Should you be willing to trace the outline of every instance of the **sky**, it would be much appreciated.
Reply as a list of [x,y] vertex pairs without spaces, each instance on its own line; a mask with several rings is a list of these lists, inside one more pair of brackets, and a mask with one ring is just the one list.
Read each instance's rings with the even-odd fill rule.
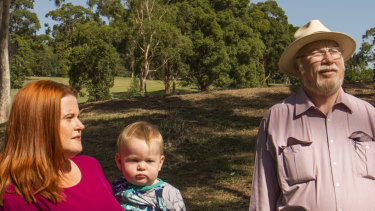
[[[358,0],[354,1],[344,0],[276,0],[280,8],[282,8],[288,17],[288,22],[296,26],[301,26],[313,19],[318,19],[328,28],[332,31],[335,31],[345,33],[353,37],[357,43],[357,51],[362,43],[362,35],[364,35],[368,29],[375,27],[375,0]],[[50,18],[45,18],[45,15],[48,11],[57,9],[54,4],[54,0],[35,0],[34,10],[38,15],[42,28],[38,33],[45,33],[44,23],[54,23]],[[71,2],[76,5],[81,5],[86,7],[86,0],[66,0],[66,2]],[[256,3],[264,0],[251,0],[251,3]]]

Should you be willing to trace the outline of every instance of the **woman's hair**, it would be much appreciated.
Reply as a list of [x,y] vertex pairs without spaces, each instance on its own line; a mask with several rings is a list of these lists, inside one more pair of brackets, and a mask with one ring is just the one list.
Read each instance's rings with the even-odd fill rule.
[[30,83],[20,89],[13,101],[10,116],[7,125],[4,143],[1,149],[0,160],[0,205],[3,205],[4,193],[9,191],[7,189],[9,184],[13,184],[15,193],[23,197],[26,202],[36,202],[35,194],[39,194],[55,203],[62,199],[61,191],[62,189],[59,182],[59,176],[65,160],[60,138],[61,100],[64,96],[71,95],[76,96],[76,92],[70,87],[66,85],[48,80],[38,80]]
[[162,155],[163,153],[163,139],[157,127],[144,121],[138,121],[140,122],[135,122],[125,127],[119,136],[117,140],[117,147],[119,148],[123,146],[128,142],[134,138],[138,139],[143,140],[150,146],[151,142],[155,142],[159,144],[159,150]]

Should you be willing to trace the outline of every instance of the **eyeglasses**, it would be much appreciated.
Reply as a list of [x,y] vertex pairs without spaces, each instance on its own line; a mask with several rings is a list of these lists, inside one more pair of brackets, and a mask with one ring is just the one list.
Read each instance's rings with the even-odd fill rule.
[[338,59],[342,57],[343,49],[342,49],[338,47],[331,47],[329,48],[325,48],[317,50],[315,50],[308,54],[304,55],[297,56],[296,58],[306,57],[310,57],[316,61],[322,61],[324,58],[327,51],[330,55],[331,55],[333,59]]

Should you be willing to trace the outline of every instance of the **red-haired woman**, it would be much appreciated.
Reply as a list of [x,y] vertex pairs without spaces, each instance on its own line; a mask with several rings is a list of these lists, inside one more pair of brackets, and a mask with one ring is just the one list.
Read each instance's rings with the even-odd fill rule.
[[48,80],[32,82],[20,89],[13,101],[11,112],[7,125],[5,141],[0,153],[0,210],[70,210],[123,210],[112,195],[112,190],[102,171],[100,164],[94,158],[87,156],[75,156],[82,151],[81,132],[85,127],[79,119],[79,111],[75,91],[68,86]]

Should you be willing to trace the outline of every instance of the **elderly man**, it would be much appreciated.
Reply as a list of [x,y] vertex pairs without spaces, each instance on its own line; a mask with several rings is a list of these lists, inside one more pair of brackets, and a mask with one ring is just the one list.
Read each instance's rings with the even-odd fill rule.
[[318,20],[313,20],[299,28],[295,34],[295,41],[288,46],[281,56],[279,63],[279,67],[282,72],[296,76],[300,79],[301,87],[296,93],[269,109],[262,120],[258,134],[250,209],[259,211],[276,210],[348,211],[364,211],[375,210],[375,144],[374,140],[375,130],[375,110],[372,105],[344,92],[341,86],[343,82],[345,69],[344,62],[351,57],[356,45],[354,40],[346,34],[331,31]]

